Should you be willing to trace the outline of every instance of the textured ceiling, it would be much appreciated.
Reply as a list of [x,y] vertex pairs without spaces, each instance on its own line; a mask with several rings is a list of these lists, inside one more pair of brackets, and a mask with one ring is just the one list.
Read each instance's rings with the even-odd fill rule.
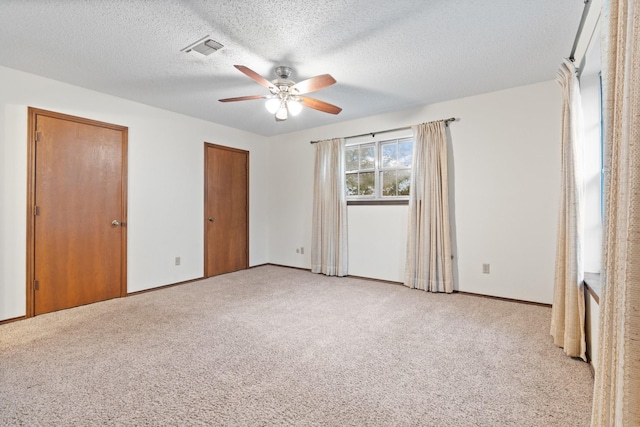
[[[0,5],[0,65],[9,67],[259,134],[269,136],[412,107],[552,79],[563,57],[569,54],[582,14],[583,0],[327,0],[271,1],[253,0],[1,0]],[[285,122],[276,122],[264,107],[262,100],[219,104],[219,98],[267,94],[267,90],[233,68],[234,64],[246,65],[271,81],[278,64],[294,67],[293,80],[299,81],[328,72],[338,83],[311,96],[344,108],[338,116],[307,109]],[[208,34],[226,47],[210,56],[198,58],[180,50]]]

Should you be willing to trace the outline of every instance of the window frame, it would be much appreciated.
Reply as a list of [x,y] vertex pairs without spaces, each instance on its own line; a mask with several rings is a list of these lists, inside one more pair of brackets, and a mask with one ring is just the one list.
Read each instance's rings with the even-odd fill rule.
[[397,171],[399,170],[411,172],[412,166],[398,165],[394,167],[382,168],[381,152],[383,145],[395,142],[397,148],[400,142],[412,141],[412,153],[415,140],[411,130],[404,130],[377,136],[373,135],[364,137],[355,138],[348,140],[345,146],[345,151],[350,148],[356,146],[360,147],[369,145],[373,145],[374,149],[374,168],[358,169],[348,170],[345,157],[345,171],[344,178],[346,187],[347,176],[351,174],[365,172],[374,172],[374,191],[372,195],[346,195],[347,205],[406,205],[409,201],[409,195],[393,196],[383,196],[381,187],[382,173],[389,170]]

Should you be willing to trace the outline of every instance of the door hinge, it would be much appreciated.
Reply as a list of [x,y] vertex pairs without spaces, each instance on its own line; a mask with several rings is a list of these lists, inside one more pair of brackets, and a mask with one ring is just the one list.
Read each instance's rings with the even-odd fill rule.
[[39,289],[39,282],[36,280],[34,280],[34,291],[38,291]]
[[34,206],[34,216],[39,216],[40,212],[39,206],[35,205],[37,206]]
[[35,142],[39,142],[41,138],[42,132],[40,131],[36,131],[35,134]]

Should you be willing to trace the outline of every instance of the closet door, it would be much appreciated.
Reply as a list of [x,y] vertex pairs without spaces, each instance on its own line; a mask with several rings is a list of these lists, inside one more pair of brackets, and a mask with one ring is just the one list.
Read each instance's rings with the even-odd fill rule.
[[205,277],[213,276],[248,268],[248,203],[249,153],[246,151],[205,143]]
[[34,136],[31,148],[32,156],[30,198],[33,202],[33,213],[28,246],[33,258],[30,264],[31,290],[31,314],[37,315],[126,295],[126,164],[127,128],[40,110],[30,109],[30,121],[34,126]]

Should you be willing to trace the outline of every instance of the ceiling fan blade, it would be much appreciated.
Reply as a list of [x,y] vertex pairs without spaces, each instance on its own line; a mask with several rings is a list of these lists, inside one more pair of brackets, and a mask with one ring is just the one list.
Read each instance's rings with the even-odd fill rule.
[[266,99],[267,97],[268,96],[259,95],[256,95],[252,96],[246,96],[230,98],[220,99],[219,102],[232,102],[249,100],[260,99]]
[[302,102],[304,106],[320,111],[332,114],[339,114],[342,110],[341,108],[331,104],[312,98],[301,96]]
[[272,83],[254,71],[245,66],[239,65],[234,65],[237,69],[261,85],[267,88],[272,91],[278,91],[278,88]]
[[336,83],[336,80],[329,74],[322,74],[300,82],[294,85],[290,89],[290,91],[296,91],[300,94],[304,94],[316,91],[332,85]]

